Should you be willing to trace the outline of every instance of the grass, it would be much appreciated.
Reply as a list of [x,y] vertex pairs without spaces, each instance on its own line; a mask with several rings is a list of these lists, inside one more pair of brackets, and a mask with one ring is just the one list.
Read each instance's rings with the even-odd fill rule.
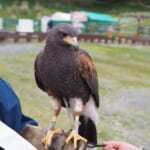
[[[92,55],[94,60],[97,67],[98,72],[100,75],[101,80],[99,81],[105,81],[109,79],[116,87],[145,87],[149,87],[150,83],[148,82],[147,81],[149,74],[150,70],[149,66],[150,60],[149,58],[150,56],[149,52],[147,48],[141,48],[143,49],[124,47],[126,48],[120,47],[105,46],[86,44],[82,44],[82,45],[85,49],[89,49],[90,54]],[[104,85],[101,89],[105,89]],[[115,87],[112,87],[113,90]]]
[[[123,89],[150,89],[150,82],[149,78],[150,68],[149,66],[150,62],[150,53],[149,48],[143,47],[139,48],[133,47],[120,47],[104,46],[93,44],[87,44],[81,43],[80,46],[88,51],[92,57],[97,68],[100,87],[99,88],[100,94],[102,98],[102,103],[100,114],[100,120],[98,126],[98,131],[99,141],[107,140],[112,139],[121,140],[125,140],[139,146],[143,144],[144,139],[140,137],[138,138],[139,134],[142,133],[144,137],[148,129],[141,125],[149,124],[149,118],[150,112],[142,112],[132,111],[130,115],[130,113],[109,112],[104,109],[105,107],[114,103],[115,105],[119,105],[119,103],[117,104],[117,99],[107,99],[107,96],[111,96],[115,95],[116,91]],[[34,73],[33,66],[35,57],[39,51],[28,51],[26,52],[0,55],[0,76],[10,82],[17,94],[21,101],[22,107],[24,114],[28,115],[34,118],[38,121],[40,125],[44,127],[48,127],[50,118],[52,117],[51,107],[49,103],[49,97],[44,93],[40,90],[37,87],[34,80]],[[57,127],[67,130],[69,129],[72,123],[66,114],[66,110],[62,110],[60,117],[58,118],[58,122]],[[132,136],[129,134],[134,131]],[[141,124],[140,130],[138,129]]]

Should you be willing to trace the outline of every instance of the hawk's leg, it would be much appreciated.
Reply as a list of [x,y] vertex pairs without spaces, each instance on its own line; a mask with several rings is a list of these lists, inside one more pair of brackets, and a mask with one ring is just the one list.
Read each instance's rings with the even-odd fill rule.
[[86,143],[87,143],[87,139],[86,139],[78,134],[79,124],[80,126],[79,118],[84,109],[84,104],[83,106],[82,101],[81,103],[79,99],[79,102],[75,103],[73,110],[74,108],[74,115],[75,119],[74,124],[72,129],[73,129],[70,134],[66,140],[67,145],[69,143],[72,138],[73,140],[75,150],[77,147],[77,143],[80,139],[81,140]]
[[49,149],[47,148],[51,145],[53,136],[58,133],[60,133],[63,131],[60,129],[55,130],[55,128],[56,120],[60,112],[61,108],[61,102],[57,99],[56,98],[51,101],[53,109],[53,117],[51,122],[50,123],[50,127],[45,138],[42,139],[42,143],[46,144],[45,145],[45,149]]

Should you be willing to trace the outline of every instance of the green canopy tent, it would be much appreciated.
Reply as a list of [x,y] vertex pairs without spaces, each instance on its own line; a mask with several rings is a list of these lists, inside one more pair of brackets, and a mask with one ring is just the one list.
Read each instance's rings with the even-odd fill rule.
[[97,13],[86,11],[79,11],[85,13],[87,15],[88,19],[88,21],[95,21],[104,22],[113,23],[117,23],[118,21],[111,16],[104,14]]
[[[82,22],[80,23],[84,24],[85,28],[82,29],[82,33],[90,33],[94,34],[95,33],[106,34],[108,32],[109,28],[113,28],[118,27],[118,21],[112,17],[108,15],[104,14],[102,14],[86,11],[79,11],[86,14],[87,16],[87,21]],[[71,21],[61,20],[53,20],[52,22],[52,26],[54,26],[60,23],[66,23],[73,24],[73,21],[69,20]]]
[[79,11],[85,13],[87,16],[88,20],[89,21],[85,22],[86,27],[85,30],[86,33],[91,33],[96,32],[101,33],[105,33],[107,32],[109,28],[114,28],[118,26],[118,21],[111,16],[104,14],[97,13],[86,11]]

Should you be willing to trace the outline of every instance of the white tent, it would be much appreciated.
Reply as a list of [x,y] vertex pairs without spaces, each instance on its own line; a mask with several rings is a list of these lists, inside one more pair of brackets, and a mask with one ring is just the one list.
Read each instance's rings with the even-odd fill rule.
[[45,17],[42,17],[41,22],[41,31],[43,32],[47,32],[48,28],[48,22],[50,19],[51,18],[47,16],[43,16]]
[[71,21],[71,14],[62,12],[57,12],[53,14],[50,19],[52,20],[59,21]]
[[4,19],[0,18],[0,30],[4,29],[3,28],[3,20]]
[[19,32],[34,32],[34,27],[33,20],[31,19],[19,19],[18,25],[16,27],[16,31]]

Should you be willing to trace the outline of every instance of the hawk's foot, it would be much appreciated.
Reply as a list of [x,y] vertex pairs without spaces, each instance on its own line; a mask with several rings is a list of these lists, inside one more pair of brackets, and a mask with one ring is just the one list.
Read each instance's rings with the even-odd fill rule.
[[62,130],[60,129],[56,129],[58,130],[49,130],[47,133],[46,137],[42,139],[42,142],[45,146],[45,150],[46,148],[47,150],[52,143],[52,138],[53,138],[55,134],[60,133],[62,133]]
[[74,147],[75,148],[77,148],[77,143],[80,139],[81,140],[86,143],[87,143],[87,139],[83,138],[85,137],[80,136],[76,130],[72,130],[70,134],[66,140],[66,144],[69,144],[70,140],[73,139]]

